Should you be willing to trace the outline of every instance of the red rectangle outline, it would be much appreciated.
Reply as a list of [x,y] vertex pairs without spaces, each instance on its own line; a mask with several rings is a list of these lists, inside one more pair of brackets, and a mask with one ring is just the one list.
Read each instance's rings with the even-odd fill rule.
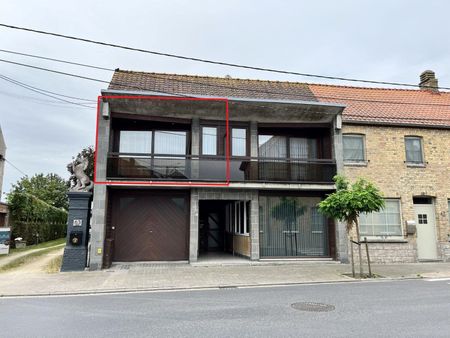
[[[97,103],[96,131],[95,140],[94,169],[94,184],[103,185],[143,185],[150,186],[154,185],[161,186],[192,186],[199,187],[206,186],[204,187],[213,186],[229,186],[230,182],[230,162],[229,139],[229,100],[225,98],[199,98],[177,97],[156,96],[144,95],[109,95],[107,96],[98,96]],[[166,181],[162,182],[158,181],[97,181],[96,176],[97,153],[98,145],[98,133],[100,114],[100,107],[102,99],[133,99],[156,100],[196,101],[217,101],[225,103],[226,143],[226,149],[225,153],[226,157],[226,182],[186,182]]]

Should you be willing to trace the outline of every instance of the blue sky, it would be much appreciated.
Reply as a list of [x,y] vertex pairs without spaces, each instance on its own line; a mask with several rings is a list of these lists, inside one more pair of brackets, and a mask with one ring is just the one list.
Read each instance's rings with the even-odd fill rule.
[[[2,0],[0,22],[149,49],[210,59],[317,74],[412,83],[418,83],[419,74],[426,69],[435,70],[441,86],[450,86],[450,53],[448,16],[450,5],[449,1],[320,1],[127,1],[10,1]],[[0,121],[7,144],[7,159],[28,174],[54,172],[67,177],[66,165],[81,148],[94,143],[95,127],[95,110],[56,102],[0,79]],[[111,68],[159,72],[283,80],[306,82],[325,82],[317,79],[280,75],[178,60],[97,46],[29,33],[0,28],[1,49],[41,55]],[[95,100],[104,84],[56,75],[0,62],[0,74],[42,89]],[[11,55],[0,52],[0,58],[106,80],[110,80],[111,73]],[[4,181],[4,191],[19,179],[22,174],[7,164]]]

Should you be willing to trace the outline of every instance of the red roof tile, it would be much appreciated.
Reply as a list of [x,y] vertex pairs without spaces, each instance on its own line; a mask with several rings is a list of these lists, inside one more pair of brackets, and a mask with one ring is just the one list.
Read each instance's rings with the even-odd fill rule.
[[199,95],[219,97],[234,97],[287,100],[296,100],[346,104],[343,114],[344,122],[379,123],[442,127],[450,127],[450,92],[435,92],[423,90],[376,88],[358,87],[273,81],[249,80],[229,78],[139,72],[116,70],[108,88],[115,90],[148,91],[171,94],[188,95]]

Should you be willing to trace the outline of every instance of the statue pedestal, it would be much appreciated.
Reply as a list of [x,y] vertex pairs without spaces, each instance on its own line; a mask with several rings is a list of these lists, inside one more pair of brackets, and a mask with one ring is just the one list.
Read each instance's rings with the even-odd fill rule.
[[92,192],[68,192],[69,202],[69,208],[67,228],[66,246],[64,252],[61,268],[61,272],[70,271],[82,271],[86,268],[88,248],[87,248],[89,237],[89,224],[91,213]]

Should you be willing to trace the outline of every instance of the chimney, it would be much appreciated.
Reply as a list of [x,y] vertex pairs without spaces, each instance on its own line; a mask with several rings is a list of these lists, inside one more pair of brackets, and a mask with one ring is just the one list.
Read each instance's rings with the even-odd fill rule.
[[434,72],[430,70],[425,70],[425,71],[421,73],[419,86],[421,90],[427,90],[435,92],[438,92],[438,81],[435,76]]

